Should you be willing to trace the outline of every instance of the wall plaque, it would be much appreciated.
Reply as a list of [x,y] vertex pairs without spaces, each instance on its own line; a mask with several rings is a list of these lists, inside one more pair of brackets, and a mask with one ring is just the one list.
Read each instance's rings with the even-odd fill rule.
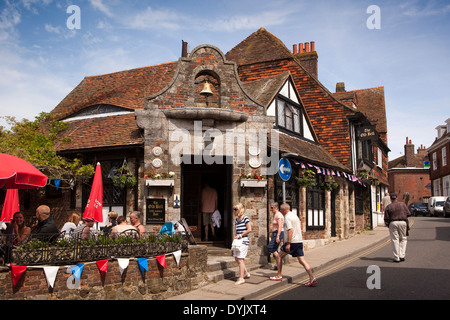
[[165,199],[156,199],[152,198],[154,199],[146,199],[146,224],[154,224],[165,223]]

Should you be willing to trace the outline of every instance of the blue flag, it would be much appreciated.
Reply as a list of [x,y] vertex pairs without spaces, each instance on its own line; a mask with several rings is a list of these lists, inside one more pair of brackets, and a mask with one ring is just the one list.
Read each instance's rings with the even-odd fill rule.
[[71,265],[71,267],[72,273],[75,279],[80,279],[84,266],[84,264],[79,264],[75,265]]
[[144,271],[148,271],[148,267],[147,258],[139,258],[137,259],[138,261],[139,267],[142,274],[144,274]]
[[54,179],[54,183],[56,188],[56,190],[58,190],[60,185],[61,181],[60,179]]

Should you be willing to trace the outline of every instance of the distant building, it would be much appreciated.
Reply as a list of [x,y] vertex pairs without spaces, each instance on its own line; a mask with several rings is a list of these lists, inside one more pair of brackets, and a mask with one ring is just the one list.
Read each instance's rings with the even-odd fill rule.
[[407,136],[406,140],[404,156],[399,157],[389,162],[388,176],[389,184],[389,191],[394,192],[398,194],[398,199],[408,204],[416,202],[427,202],[431,194],[429,173],[430,171],[430,164],[426,148],[424,146],[420,146],[415,154],[415,147]]
[[441,125],[436,127],[437,135],[435,142],[427,149],[428,155],[430,159],[430,176],[432,187],[432,196],[450,196],[450,165],[449,161],[450,155],[450,117],[445,121],[447,125]]

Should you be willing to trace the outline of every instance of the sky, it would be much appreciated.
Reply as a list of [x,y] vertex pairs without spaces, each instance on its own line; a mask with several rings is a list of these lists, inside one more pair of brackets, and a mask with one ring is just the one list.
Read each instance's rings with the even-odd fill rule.
[[[318,78],[329,91],[335,92],[336,82],[345,82],[346,91],[384,86],[388,131],[389,161],[403,155],[407,136],[417,148],[421,145],[429,147],[436,138],[436,128],[450,118],[450,1],[426,0],[394,1],[336,0],[246,0],[184,1],[94,0],[64,1],[44,0],[0,0],[0,115],[32,120],[41,112],[49,112],[86,77],[174,61],[180,57],[182,40],[189,42],[189,51],[202,44],[211,44],[226,53],[262,26],[276,36],[292,51],[293,44],[314,41],[318,57]],[[0,118],[0,126],[7,123]]]

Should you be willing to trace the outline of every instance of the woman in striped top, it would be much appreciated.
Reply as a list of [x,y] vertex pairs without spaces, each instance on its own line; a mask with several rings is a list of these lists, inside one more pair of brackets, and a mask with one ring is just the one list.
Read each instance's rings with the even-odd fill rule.
[[244,206],[240,203],[239,203],[232,208],[237,217],[235,221],[235,234],[234,238],[239,239],[243,239],[243,243],[239,251],[234,251],[234,256],[237,263],[239,267],[239,278],[236,282],[236,286],[245,283],[245,279],[250,277],[245,265],[244,260],[247,254],[249,245],[249,239],[248,235],[252,230],[250,221],[248,217],[244,215],[245,211]]

